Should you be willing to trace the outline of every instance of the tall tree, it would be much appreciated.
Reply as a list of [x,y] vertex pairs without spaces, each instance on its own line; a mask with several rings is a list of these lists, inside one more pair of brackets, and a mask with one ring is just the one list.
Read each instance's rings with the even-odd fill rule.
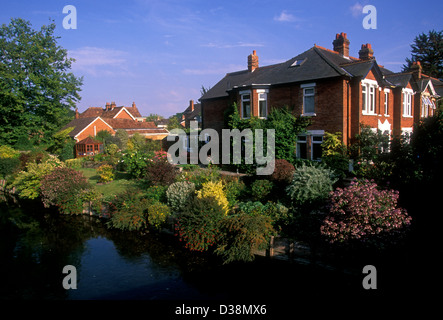
[[10,20],[9,25],[4,24],[0,26],[0,144],[13,144],[24,137],[37,143],[51,140],[55,132],[72,118],[74,105],[80,100],[79,92],[83,79],[75,77],[69,70],[74,59],[67,57],[67,51],[57,44],[58,37],[54,36],[55,24],[43,25],[39,31],[32,29],[31,23],[20,18]]
[[414,40],[414,42],[411,46],[411,58],[406,58],[407,65],[403,65],[403,71],[409,71],[414,61],[415,62],[420,61],[423,69],[423,73],[427,75],[441,79],[443,76],[443,30],[438,32],[432,29],[428,34],[423,33],[417,36]]

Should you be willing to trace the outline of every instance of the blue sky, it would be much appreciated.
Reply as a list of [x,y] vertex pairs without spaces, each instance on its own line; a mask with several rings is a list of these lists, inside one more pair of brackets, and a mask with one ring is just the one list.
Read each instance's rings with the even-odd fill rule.
[[[57,24],[56,33],[60,37],[59,44],[68,50],[69,56],[76,59],[72,71],[78,76],[85,76],[78,107],[81,112],[91,106],[104,106],[106,102],[115,101],[117,105],[130,105],[134,100],[143,116],[156,113],[167,117],[185,109],[191,99],[195,101],[200,97],[200,86],[210,87],[216,84],[226,73],[246,69],[248,55],[256,49],[260,66],[269,65],[287,60],[309,49],[315,44],[331,49],[336,33],[346,32],[350,41],[350,56],[357,56],[362,43],[371,43],[378,63],[393,71],[400,71],[406,57],[410,57],[410,45],[418,34],[434,29],[443,30],[443,2],[439,0],[425,2],[409,1],[350,0],[330,1],[282,1],[240,0],[236,1],[182,0],[142,0],[120,1],[66,0],[40,1],[16,0],[1,3],[0,24],[7,23],[15,16],[31,21],[35,30],[48,23],[50,18]],[[62,9],[66,5],[74,5],[77,11],[77,29],[64,30]],[[377,10],[377,29],[364,29],[362,23],[364,16],[361,9],[366,5],[373,5]]]

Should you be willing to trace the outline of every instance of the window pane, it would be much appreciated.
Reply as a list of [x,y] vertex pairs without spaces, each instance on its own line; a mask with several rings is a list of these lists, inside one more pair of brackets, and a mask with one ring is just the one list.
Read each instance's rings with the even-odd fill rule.
[[250,116],[250,111],[251,113],[250,106],[250,102],[248,101],[244,101],[243,104],[243,110],[242,115],[243,113],[243,118],[249,118]]
[[297,156],[302,159],[307,159],[307,144],[305,143],[297,143]]
[[307,95],[314,95],[314,88],[308,88],[304,89],[304,94]]
[[266,117],[267,115],[266,100],[260,100],[259,103],[259,117]]
[[297,139],[299,141],[306,141],[306,136],[298,136]]
[[316,143],[311,145],[312,153],[312,160],[317,160],[321,159],[322,151],[322,149],[321,144]]
[[304,113],[313,113],[315,112],[314,101],[314,96],[305,96],[304,99]]
[[318,142],[322,142],[323,140],[323,136],[313,136],[313,141]]

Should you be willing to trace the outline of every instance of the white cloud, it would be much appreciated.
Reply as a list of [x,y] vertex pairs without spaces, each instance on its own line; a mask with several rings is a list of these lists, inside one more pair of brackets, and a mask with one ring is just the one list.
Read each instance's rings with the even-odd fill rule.
[[283,10],[280,14],[279,16],[275,16],[274,19],[275,21],[284,22],[292,22],[299,21],[299,19],[293,15],[289,13],[288,14],[286,10]]
[[363,14],[362,13],[363,5],[358,2],[349,8],[349,9],[353,17],[358,17]]
[[94,76],[107,75],[128,74],[127,67],[127,59],[128,53],[123,51],[112,49],[93,47],[84,47],[69,51],[68,55],[76,60],[72,65],[73,71],[80,71]]

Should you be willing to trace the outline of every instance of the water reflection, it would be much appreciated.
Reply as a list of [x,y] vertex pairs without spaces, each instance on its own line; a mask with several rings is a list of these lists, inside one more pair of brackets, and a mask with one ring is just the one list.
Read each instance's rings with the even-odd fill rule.
[[[37,202],[20,202],[20,207],[10,202],[1,202],[0,207],[0,253],[1,257],[0,274],[7,275],[0,290],[0,298],[13,299],[177,299],[185,297],[198,299],[204,297],[198,290],[187,285],[182,278],[182,267],[193,266],[193,258],[190,253],[180,249],[169,237],[156,234],[144,234],[109,230],[100,219],[87,216],[71,216],[61,215],[56,212],[42,208]],[[66,290],[62,287],[63,267],[68,264],[77,267],[77,290]]]

